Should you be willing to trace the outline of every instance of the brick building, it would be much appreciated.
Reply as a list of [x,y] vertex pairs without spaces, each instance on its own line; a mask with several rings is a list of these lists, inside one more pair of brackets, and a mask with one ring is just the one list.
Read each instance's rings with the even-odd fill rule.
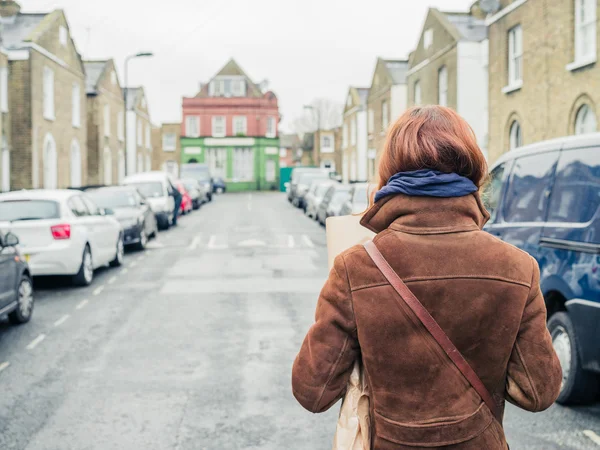
[[125,138],[126,144],[126,169],[125,171],[127,175],[149,171],[152,167],[152,126],[145,92],[143,87],[129,88],[125,87],[123,90],[127,105],[126,122],[126,134]]
[[489,95],[490,107],[489,120],[490,126],[489,139],[490,157],[492,161],[508,150],[526,144],[561,136],[596,131],[597,127],[598,106],[600,102],[600,69],[597,64],[598,34],[597,0],[559,0],[552,2],[537,0],[500,0],[500,9],[486,20],[489,32]]
[[488,82],[488,52],[487,29],[483,15],[475,4],[469,12],[442,12],[435,8],[429,8],[416,49],[411,54],[409,60],[410,67],[407,74],[408,90],[408,105],[437,104],[450,107],[466,119],[475,132],[481,149],[487,154],[488,126],[488,104],[487,100]]
[[383,147],[389,124],[402,114],[407,109],[407,95],[406,76],[408,69],[408,60],[386,60],[379,57],[374,71],[367,101],[368,114],[367,118],[368,136],[368,149],[367,156],[368,160],[367,175],[369,180],[373,179],[378,162],[378,156]]
[[322,129],[315,131],[313,135],[312,162],[319,167],[331,170],[333,172],[338,172],[342,170],[342,144],[341,139],[342,131],[342,127],[339,127],[331,129]]
[[191,98],[183,98],[182,151],[182,162],[204,162],[208,164],[214,177],[220,177],[227,181],[227,191],[278,189],[279,167],[279,148],[278,125],[280,118],[277,98],[274,93],[253,82],[234,60],[230,60],[209,82],[204,85],[196,96]]
[[88,184],[103,184],[108,185],[120,183],[125,175],[124,130],[124,103],[122,91],[113,60],[105,60],[103,61],[85,61],[87,105],[87,124],[88,136],[87,140],[88,154],[87,160]]
[[302,142],[297,134],[282,134],[280,137],[280,150],[279,161],[280,167],[289,167],[293,166],[300,161],[302,153],[301,146]]
[[47,13],[21,14],[19,3],[11,1],[0,1],[1,31],[2,42],[9,59],[9,109],[11,116],[10,188],[15,189],[44,187],[49,188],[78,186],[86,182],[87,153],[86,148],[86,100],[84,91],[85,79],[83,63],[71,37],[67,21],[62,9]]
[[368,146],[367,123],[367,102],[369,94],[369,88],[350,87],[347,97],[343,115],[342,138],[342,175],[345,182],[367,181],[368,177],[368,161],[367,152]]
[[6,192],[10,190],[11,184],[11,161],[11,127],[10,116],[8,82],[8,58],[7,54],[0,50],[0,192]]
[[152,170],[161,170],[171,174],[177,178],[179,175],[179,166],[181,159],[181,123],[165,123],[160,127],[154,127],[152,131],[152,143],[153,151]]

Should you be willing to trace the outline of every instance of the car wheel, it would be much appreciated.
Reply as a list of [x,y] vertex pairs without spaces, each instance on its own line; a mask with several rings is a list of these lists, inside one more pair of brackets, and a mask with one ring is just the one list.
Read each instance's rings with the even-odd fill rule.
[[211,202],[212,202],[212,194],[208,194],[208,201]]
[[24,274],[20,281],[17,294],[18,294],[18,303],[17,308],[8,315],[10,322],[17,325],[28,322],[31,318],[34,304],[33,289],[31,278]]
[[571,319],[567,313],[560,312],[553,315],[548,323],[548,327],[552,338],[554,349],[559,359],[562,369],[563,376],[560,393],[557,402],[563,404],[576,404],[589,403],[595,400],[598,389],[598,377],[594,374],[582,368],[577,339]]
[[124,248],[123,239],[121,235],[119,235],[119,236],[116,247],[116,254],[114,259],[110,262],[110,266],[113,267],[118,267],[122,265],[124,260]]
[[147,234],[145,230],[145,225],[144,227],[140,233],[140,240],[138,244],[137,245],[137,249],[142,251],[145,250],[147,244],[149,239]]
[[82,260],[80,268],[78,272],[74,277],[73,283],[79,286],[87,286],[91,284],[93,280],[94,276],[94,272],[93,263],[92,257],[90,249],[87,244],[82,255]]
[[220,187],[218,187],[216,191],[219,195],[220,194],[224,193],[224,188]]

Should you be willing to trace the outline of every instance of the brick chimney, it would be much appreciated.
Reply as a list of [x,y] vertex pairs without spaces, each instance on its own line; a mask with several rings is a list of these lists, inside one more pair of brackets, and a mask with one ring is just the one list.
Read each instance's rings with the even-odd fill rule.
[[0,17],[12,17],[16,15],[20,12],[21,8],[20,4],[13,0],[0,0]]

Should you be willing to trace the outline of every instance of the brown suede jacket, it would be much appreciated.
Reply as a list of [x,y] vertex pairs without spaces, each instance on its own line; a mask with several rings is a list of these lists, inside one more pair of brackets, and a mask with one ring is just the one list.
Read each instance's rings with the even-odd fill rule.
[[[561,369],[546,327],[546,308],[539,284],[539,268],[532,256],[480,230],[490,217],[477,194],[456,198],[411,197],[399,195],[384,198],[367,211],[361,224],[379,234],[373,240],[389,263],[428,310],[464,356],[503,410],[505,399],[529,411],[540,411],[549,407],[558,396],[562,378]],[[503,429],[477,394],[420,322],[399,297],[372,261],[362,246],[355,246],[338,257],[318,300],[315,323],[309,331],[294,363],[292,380],[294,397],[310,412],[326,411],[343,396],[355,359],[362,358],[370,397],[372,448],[379,450],[417,449],[494,450],[507,449]]]

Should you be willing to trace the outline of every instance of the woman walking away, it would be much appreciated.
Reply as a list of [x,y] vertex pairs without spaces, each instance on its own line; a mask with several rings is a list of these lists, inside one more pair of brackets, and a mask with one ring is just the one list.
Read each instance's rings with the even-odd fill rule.
[[[309,331],[294,364],[292,381],[295,398],[308,410],[321,413],[336,403],[344,394],[355,360],[362,360],[370,405],[371,448],[379,450],[407,449],[499,450],[508,448],[502,426],[505,400],[534,413],[548,408],[558,396],[563,375],[546,326],[546,309],[539,283],[539,267],[530,255],[481,231],[489,216],[478,193],[487,175],[487,165],[469,125],[455,112],[445,107],[429,106],[409,109],[390,129],[379,167],[379,189],[361,224],[378,234],[371,245],[356,246],[339,255],[318,300],[315,323]],[[410,298],[412,294],[439,326],[438,331],[419,311]]]

